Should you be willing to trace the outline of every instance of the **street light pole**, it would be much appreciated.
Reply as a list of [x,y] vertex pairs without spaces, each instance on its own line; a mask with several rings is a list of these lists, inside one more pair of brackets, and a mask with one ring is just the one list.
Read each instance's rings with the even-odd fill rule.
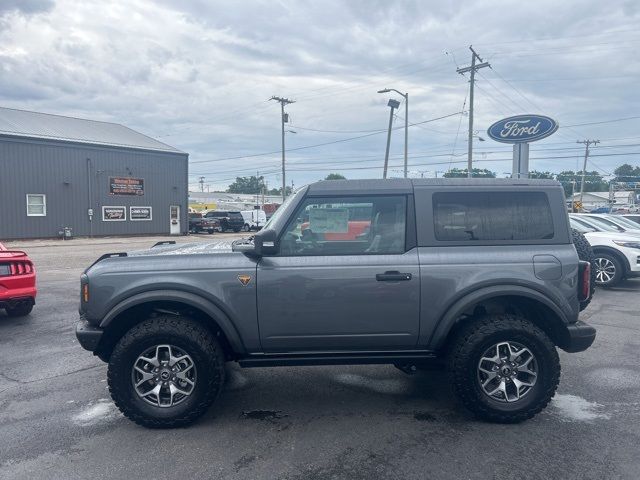
[[392,91],[396,92],[404,98],[405,102],[405,116],[404,149],[404,178],[407,178],[408,174],[408,114],[409,116],[408,107],[408,93],[403,93],[396,89],[386,88],[377,92],[379,93],[388,93]]
[[383,172],[383,179],[387,179],[388,161],[389,156],[392,125],[393,121],[394,109],[398,108],[400,104],[397,100],[390,99],[388,102],[388,106],[390,107],[390,112],[388,132],[385,157]]

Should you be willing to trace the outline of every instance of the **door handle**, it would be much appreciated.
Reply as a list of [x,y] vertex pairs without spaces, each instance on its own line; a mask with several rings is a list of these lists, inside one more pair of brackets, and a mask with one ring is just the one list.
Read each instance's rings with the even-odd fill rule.
[[376,281],[409,281],[413,278],[411,273],[403,273],[396,271],[387,271],[387,272],[376,274]]

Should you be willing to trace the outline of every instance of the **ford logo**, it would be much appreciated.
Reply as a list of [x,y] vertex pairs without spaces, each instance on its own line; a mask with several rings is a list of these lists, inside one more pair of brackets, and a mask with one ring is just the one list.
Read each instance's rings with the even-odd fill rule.
[[523,143],[535,141],[548,137],[558,129],[558,123],[551,118],[540,115],[519,115],[500,120],[489,127],[487,131],[488,136],[496,141],[506,143]]

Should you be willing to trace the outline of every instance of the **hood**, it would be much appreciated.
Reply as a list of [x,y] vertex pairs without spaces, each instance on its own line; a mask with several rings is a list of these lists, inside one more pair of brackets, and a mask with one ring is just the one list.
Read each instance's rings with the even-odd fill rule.
[[224,240],[223,241],[202,243],[200,242],[177,244],[160,245],[144,250],[140,250],[127,252],[127,257],[144,256],[173,255],[213,254],[218,253],[230,253],[232,250],[232,241]]
[[627,241],[631,242],[640,240],[640,233],[622,232],[610,232],[588,232],[584,234],[587,239],[592,238],[598,238],[614,240],[623,241]]

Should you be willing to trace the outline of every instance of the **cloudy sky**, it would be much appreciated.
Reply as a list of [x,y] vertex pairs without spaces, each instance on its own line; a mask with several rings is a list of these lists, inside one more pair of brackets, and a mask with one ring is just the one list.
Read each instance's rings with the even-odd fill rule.
[[[0,0],[0,106],[119,122],[190,153],[192,186],[201,174],[211,189],[224,189],[237,175],[264,174],[271,187],[280,184],[280,129],[279,104],[267,100],[274,94],[297,101],[286,108],[291,119],[287,136],[287,184],[303,185],[337,171],[351,178],[381,177],[389,112],[386,103],[391,96],[375,93],[384,86],[409,92],[409,122],[418,124],[409,128],[409,175],[431,177],[450,168],[466,166],[466,136],[468,79],[455,72],[470,62],[469,44],[492,65],[477,76],[475,129],[485,141],[475,140],[475,165],[503,174],[510,171],[511,147],[486,139],[486,127],[500,118],[520,113],[541,113],[556,118],[562,126],[556,134],[531,146],[531,169],[557,171],[576,168],[584,149],[575,141],[590,138],[601,139],[588,167],[606,174],[622,163],[640,164],[640,3],[636,0],[534,1],[383,1],[379,0],[267,1],[158,0],[150,1]],[[403,130],[394,130],[391,143],[391,176],[402,175]],[[402,104],[393,127],[402,127],[406,108]]]

